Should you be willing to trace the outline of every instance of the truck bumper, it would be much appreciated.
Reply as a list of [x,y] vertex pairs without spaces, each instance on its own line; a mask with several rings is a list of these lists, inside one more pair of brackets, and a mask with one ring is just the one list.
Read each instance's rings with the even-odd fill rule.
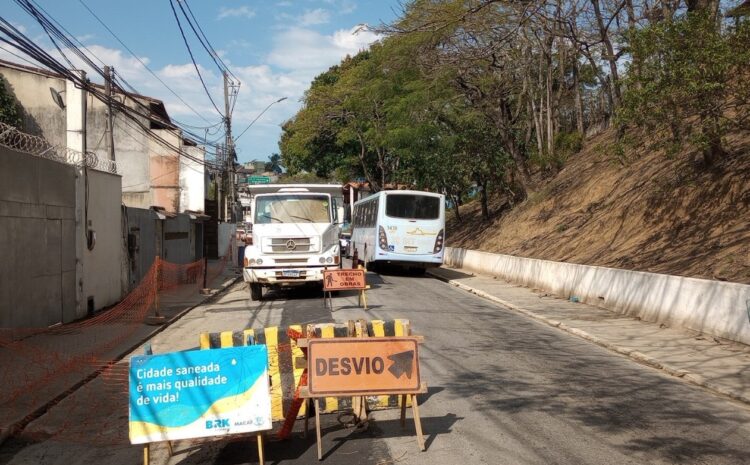
[[270,286],[280,286],[284,287],[302,285],[319,282],[323,282],[323,270],[328,269],[338,269],[339,265],[330,265],[332,266],[309,267],[289,268],[279,269],[281,268],[245,267],[243,270],[243,278],[245,282],[252,283],[258,283]]

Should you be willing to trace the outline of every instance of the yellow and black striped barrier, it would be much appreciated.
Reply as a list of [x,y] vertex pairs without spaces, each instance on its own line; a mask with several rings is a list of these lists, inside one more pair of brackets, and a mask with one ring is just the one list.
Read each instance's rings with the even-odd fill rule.
[[[287,327],[271,327],[259,329],[248,329],[200,334],[200,349],[235,347],[253,344],[265,344],[268,350],[272,408],[272,420],[283,421],[293,399],[295,391],[304,370],[305,357],[301,349],[297,346],[295,338],[290,338],[289,332],[312,338],[409,336],[411,332],[409,320],[403,319],[386,321],[381,320],[350,322],[345,324],[335,323],[308,325],[291,325]],[[369,408],[373,410],[379,409],[396,408],[400,406],[400,396],[375,396],[367,399]],[[320,411],[330,413],[352,408],[352,398],[325,398]],[[298,415],[305,416],[304,404]]]

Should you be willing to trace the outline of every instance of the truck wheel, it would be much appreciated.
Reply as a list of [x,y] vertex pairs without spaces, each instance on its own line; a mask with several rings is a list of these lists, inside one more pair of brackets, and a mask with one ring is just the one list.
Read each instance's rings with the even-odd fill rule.
[[249,284],[250,290],[250,294],[252,302],[253,301],[261,301],[262,299],[262,285],[258,283],[251,283]]

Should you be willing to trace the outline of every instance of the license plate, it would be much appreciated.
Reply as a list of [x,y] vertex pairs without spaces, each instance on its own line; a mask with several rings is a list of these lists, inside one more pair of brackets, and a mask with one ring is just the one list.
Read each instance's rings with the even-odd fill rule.
[[405,252],[417,252],[417,247],[415,246],[405,246],[404,248]]
[[282,270],[281,274],[283,278],[284,277],[298,278],[300,275],[300,271],[298,270]]

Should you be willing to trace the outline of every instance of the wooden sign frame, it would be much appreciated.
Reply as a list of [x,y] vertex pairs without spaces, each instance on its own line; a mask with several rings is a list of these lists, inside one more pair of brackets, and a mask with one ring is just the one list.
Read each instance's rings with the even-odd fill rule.
[[[366,311],[368,309],[365,291],[370,288],[366,281],[366,271],[360,264],[358,267],[350,269],[345,268],[328,270],[328,269],[323,270],[323,288],[324,304],[325,308],[330,308],[331,312],[334,312],[332,294],[333,291],[354,290],[359,291],[358,301],[358,305],[363,307]],[[362,274],[362,279],[363,285],[355,287],[332,287],[333,282],[328,280],[328,276],[338,273],[343,271],[355,271]],[[331,287],[327,284],[331,282]]]
[[[310,408],[314,408],[315,416],[316,441],[318,460],[322,460],[323,455],[322,448],[322,439],[320,419],[320,406],[319,399],[327,397],[347,397],[353,395],[352,391],[337,393],[326,392],[317,394],[311,394],[307,386],[306,386],[300,389],[300,397],[305,398],[306,407],[304,431],[305,436],[309,429]],[[425,451],[426,447],[422,428],[417,395],[428,392],[426,383],[420,381],[419,387],[412,392],[400,393],[400,423],[403,428],[406,424],[406,417],[407,399],[411,401],[412,414],[415,428],[417,443],[421,451]],[[356,396],[361,396],[361,403],[366,402],[365,397],[370,396],[388,394],[393,394],[393,392],[385,392],[379,390],[356,392]],[[312,359],[310,356],[309,347],[311,340],[307,339],[298,339],[298,346],[305,348],[308,361],[307,374],[311,374],[309,364]],[[417,345],[424,341],[423,336],[407,336],[405,337],[395,337],[386,339],[398,339],[413,340]],[[315,339],[314,342],[345,342],[349,340],[362,339],[364,338],[341,338],[345,341]],[[416,365],[419,366],[418,352],[415,351]],[[380,340],[385,338],[372,338]]]

